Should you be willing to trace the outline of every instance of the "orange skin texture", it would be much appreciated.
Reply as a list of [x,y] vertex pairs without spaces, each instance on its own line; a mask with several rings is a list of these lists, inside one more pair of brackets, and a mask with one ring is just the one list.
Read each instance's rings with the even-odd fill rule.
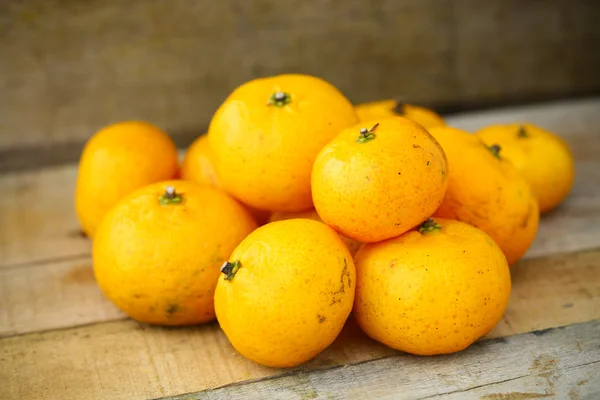
[[[209,127],[209,142],[215,158],[215,168],[221,182],[228,192],[243,202],[255,208],[271,211],[300,211],[312,208],[310,180],[311,169],[314,159],[323,146],[343,129],[358,122],[353,106],[340,91],[325,81],[315,77],[304,75],[288,74],[252,80],[240,86],[231,94],[214,114]],[[278,90],[290,94],[290,102],[282,107],[269,103],[271,96]]]
[[[343,131],[320,152],[314,164],[312,177],[313,199],[315,208],[323,221],[345,236],[361,242],[375,242],[402,234],[429,217],[441,204],[447,185],[447,165],[443,149],[422,126],[405,117],[391,117],[357,125]],[[357,143],[361,126],[370,128],[377,123],[375,138],[365,143]]]
[[[309,210],[294,213],[276,212],[271,214],[269,218],[269,222],[300,218],[313,220],[323,222],[318,214],[313,208]],[[341,239],[343,240],[351,254],[354,255],[358,250],[362,244],[362,243],[346,237],[340,234]]]
[[292,219],[269,223],[250,234],[233,252],[229,261],[241,261],[241,266],[231,280],[225,280],[225,274],[219,278],[215,295],[215,308],[218,322],[235,349],[246,358],[265,366],[283,368],[297,366],[315,357],[334,341],[342,329],[351,311],[354,299],[356,274],[352,257],[343,242],[335,231],[322,223],[306,219]]
[[[515,123],[511,124],[488,126],[475,133],[487,145],[499,144],[501,148],[501,154],[515,166],[531,187],[538,200],[540,211],[542,213],[548,212],[560,204],[568,195],[573,187],[575,171],[573,156],[566,142],[557,135],[532,124],[527,123],[523,124]],[[526,136],[518,135],[522,126]]]
[[[202,135],[194,141],[187,151],[184,158],[181,169],[181,176],[183,180],[187,180],[201,184],[209,185],[219,189],[223,189],[214,168],[214,164],[209,144],[207,135]],[[260,210],[241,203],[261,226],[266,223],[270,215],[269,211]]]
[[[215,319],[213,297],[221,266],[233,250],[257,225],[245,209],[225,193],[212,187],[179,180],[156,183],[139,189],[122,200],[109,211],[99,228],[93,244],[93,261],[95,277],[104,294],[123,312],[137,321],[153,324],[168,325],[186,325],[203,323]],[[174,186],[176,192],[183,197],[182,203],[161,205],[159,200],[168,185]]]
[[441,229],[423,233],[412,230],[398,237],[377,243],[366,244],[360,249],[355,258],[357,273],[357,288],[353,313],[359,325],[372,338],[394,349],[417,355],[430,355],[447,354],[461,351],[492,330],[501,318],[507,306],[511,290],[510,271],[505,257],[500,249],[489,236],[479,229],[462,222],[435,218]]
[[503,251],[511,265],[517,262],[526,252],[535,238],[539,224],[539,211],[537,201],[528,184],[511,163],[502,157],[496,158],[476,136],[452,127],[430,128],[431,133],[443,147],[448,159],[449,173],[449,182],[445,197],[435,216],[463,221],[481,229],[491,236]]
[[364,103],[356,105],[355,109],[360,122],[368,121],[396,116],[404,116],[418,123],[427,129],[438,126],[444,126],[445,122],[441,116],[431,109],[415,105],[401,103],[402,114],[396,111],[399,103],[397,100],[384,100]]
[[186,152],[181,167],[181,178],[187,180],[195,182],[199,184],[206,184],[221,189],[222,187],[215,172],[208,141],[207,135],[203,134],[192,143]]
[[86,143],[80,159],[75,194],[75,209],[82,229],[87,236],[93,238],[96,230],[107,211],[122,198],[138,188],[160,181],[174,178],[179,170],[177,149],[169,136],[158,128],[148,123],[136,121],[125,121],[108,126],[99,131]]

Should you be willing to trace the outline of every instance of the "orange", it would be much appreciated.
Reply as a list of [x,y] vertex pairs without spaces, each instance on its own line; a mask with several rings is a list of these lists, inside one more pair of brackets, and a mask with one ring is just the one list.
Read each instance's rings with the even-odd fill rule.
[[355,267],[350,253],[336,232],[323,223],[306,219],[293,219],[269,223],[251,233],[233,252],[228,262],[224,264],[215,294],[215,308],[218,322],[231,343],[238,352],[247,358],[265,366],[276,367],[295,367],[313,358],[331,344],[339,334],[352,309],[355,287]]
[[540,212],[547,212],[559,205],[567,196],[571,190],[573,185],[575,172],[573,156],[567,144],[562,138],[535,125],[514,123],[510,124],[487,126],[476,133],[483,142],[490,146],[496,144],[502,148],[502,156],[511,162],[519,171],[531,187],[539,203]]
[[90,237],[94,237],[95,232],[106,212],[119,200],[136,189],[152,183],[173,178],[178,172],[178,157],[177,150],[169,136],[158,128],[145,122],[129,121],[114,124],[106,127],[97,132],[86,144],[80,159],[75,194],[75,209],[83,231]]
[[221,189],[221,186],[213,166],[213,162],[211,158],[207,134],[203,134],[192,143],[186,152],[181,167],[181,178],[201,184],[207,184]]
[[255,208],[272,211],[300,211],[312,208],[310,181],[311,168],[315,157],[322,147],[344,128],[357,122],[356,114],[352,105],[341,92],[324,80],[307,75],[287,74],[253,80],[238,87],[217,110],[210,123],[208,135],[215,162],[215,168],[222,184],[227,191],[243,202]]
[[[206,184],[223,190],[223,188],[214,169],[214,164],[208,141],[207,135],[202,135],[194,141],[185,154],[181,169],[181,178],[187,180],[201,184]],[[241,203],[254,218],[260,226],[266,223],[270,215],[269,211],[260,210]]]
[[447,165],[443,150],[431,135],[420,125],[405,117],[391,117],[356,125],[345,130],[322,149],[314,164],[312,178],[313,201],[316,209],[323,221],[345,236],[361,242],[375,242],[402,234],[429,217],[438,207],[443,199],[447,184]]
[[434,111],[427,108],[415,105],[402,103],[396,100],[389,99],[387,100],[376,101],[358,104],[355,108],[360,121],[362,122],[395,116],[404,116],[418,123],[427,129],[438,126],[446,125],[443,118]]
[[535,238],[539,223],[539,212],[537,202],[529,186],[512,164],[502,156],[502,149],[487,148],[476,136],[452,127],[431,128],[430,133],[437,139],[444,149],[448,159],[449,173],[449,183],[444,200],[434,215],[440,217],[463,221],[481,229],[493,238],[506,255],[509,264],[513,264],[523,256]]
[[[316,221],[323,222],[314,208],[309,210],[294,213],[276,212],[270,215],[269,222],[284,220],[301,218],[314,220]],[[343,240],[351,254],[354,255],[358,250],[362,244],[359,242],[341,235],[340,236],[342,240]]]
[[93,244],[93,266],[96,279],[103,292],[116,306],[133,319],[146,323],[168,325],[186,325],[206,322],[215,318],[213,296],[222,264],[229,256],[231,252],[257,225],[245,209],[225,193],[206,185],[202,186],[187,181],[175,180],[157,183],[139,189],[118,202],[107,214],[100,226]]
[[432,355],[453,353],[464,349],[492,330],[501,318],[507,306],[511,290],[510,271],[505,257],[500,249],[486,233],[463,222],[436,218],[425,222],[418,228],[397,237],[379,243],[365,244],[356,255],[357,283],[355,302],[353,314],[361,328],[372,338],[394,349],[418,355]]

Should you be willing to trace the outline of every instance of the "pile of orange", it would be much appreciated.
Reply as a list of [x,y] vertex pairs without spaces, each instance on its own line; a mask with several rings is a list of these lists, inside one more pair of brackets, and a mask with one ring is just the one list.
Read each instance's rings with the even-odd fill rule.
[[551,210],[564,200],[573,185],[573,159],[565,142],[556,135],[528,123],[489,126],[474,134],[448,126],[441,116],[427,108],[390,100],[354,105],[335,87],[322,79],[307,75],[287,74],[249,81],[234,90],[214,113],[207,131],[189,147],[180,166],[176,147],[164,131],[146,122],[121,122],[103,128],[90,139],[82,153],[76,191],[76,210],[83,230],[92,241],[95,278],[106,297],[133,319],[149,324],[176,325],[200,324],[216,319],[235,349],[258,364],[276,367],[294,367],[315,357],[335,340],[351,313],[366,334],[392,348],[419,355],[446,354],[462,350],[492,330],[505,312],[511,292],[510,266],[522,258],[536,237],[541,213]]

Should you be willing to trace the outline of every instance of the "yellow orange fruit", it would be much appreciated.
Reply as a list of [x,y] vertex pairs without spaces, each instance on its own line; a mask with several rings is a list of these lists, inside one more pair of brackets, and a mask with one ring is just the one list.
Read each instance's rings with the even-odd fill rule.
[[324,80],[307,75],[288,74],[253,80],[242,85],[232,92],[216,112],[210,123],[208,135],[211,149],[214,155],[215,169],[224,188],[241,201],[255,208],[272,211],[302,211],[312,207],[310,184],[310,174],[313,161],[320,149],[342,129],[357,122],[356,114],[352,105],[339,90]]
[[394,349],[418,355],[432,355],[453,353],[464,349],[492,330],[501,318],[507,306],[511,290],[510,271],[504,254],[491,238],[481,230],[462,222],[437,218],[423,222],[421,226],[402,235],[382,242],[365,244],[356,255],[357,285],[353,314],[361,327],[370,337]]
[[133,319],[146,323],[168,325],[186,325],[206,322],[214,319],[213,297],[221,265],[229,256],[232,250],[256,227],[256,223],[243,207],[223,192],[212,187],[179,180],[157,183],[138,189],[120,201],[109,211],[98,229],[93,245],[93,266],[96,279],[102,291],[116,306]]
[[[279,221],[283,220],[303,218],[304,219],[309,219],[321,222],[323,222],[318,214],[315,209],[311,209],[306,211],[296,212],[275,212],[271,214],[269,218],[269,222]],[[354,255],[358,250],[362,244],[359,242],[350,238],[344,236],[340,234],[341,239],[343,240],[351,254]]]
[[218,188],[222,188],[216,174],[211,157],[207,134],[203,134],[194,141],[187,150],[184,157],[181,168],[181,179],[192,181],[201,184],[207,184]]
[[218,282],[215,294],[215,308],[218,322],[235,349],[245,357],[260,364],[272,367],[293,367],[310,360],[331,344],[339,334],[352,309],[355,287],[355,267],[350,253],[336,232],[323,223],[306,219],[292,219],[269,223],[251,233],[233,252],[229,260],[222,268],[223,273]]
[[444,200],[434,215],[439,217],[460,220],[481,229],[493,238],[507,257],[509,264],[513,264],[523,256],[535,238],[539,223],[539,211],[537,202],[528,184],[511,163],[502,156],[502,151],[495,148],[488,148],[476,136],[452,127],[430,128],[431,133],[443,147],[448,159],[449,175],[449,182]]
[[530,123],[511,123],[513,124],[494,125],[483,128],[476,133],[479,138],[489,146],[496,144],[500,146],[502,156],[512,163],[530,185],[539,203],[540,212],[547,212],[559,205],[568,195],[573,186],[575,171],[573,156],[566,142],[559,136]]
[[316,210],[323,221],[345,236],[361,242],[375,242],[402,234],[429,217],[438,207],[443,199],[447,184],[447,168],[445,155],[440,145],[422,126],[407,118],[401,117],[392,117],[361,124],[346,129],[324,147],[315,160],[312,177],[313,200]]
[[410,104],[406,104],[392,99],[389,99],[358,104],[355,108],[359,119],[361,122],[390,117],[395,116],[404,116],[418,123],[427,129],[438,126],[442,126],[446,123],[441,116],[434,111],[425,107]]
[[[194,141],[185,154],[181,169],[181,178],[187,180],[201,184],[206,184],[223,190],[223,188],[214,169],[214,164],[208,141],[207,135],[202,135]],[[266,223],[270,215],[270,211],[260,210],[241,203],[252,215],[259,225]]]
[[136,189],[155,182],[171,179],[178,173],[178,160],[177,149],[168,135],[158,128],[148,123],[136,121],[126,121],[107,126],[94,134],[84,147],[79,163],[75,194],[75,203],[76,213],[84,233],[93,238],[96,230],[106,212],[119,200]]

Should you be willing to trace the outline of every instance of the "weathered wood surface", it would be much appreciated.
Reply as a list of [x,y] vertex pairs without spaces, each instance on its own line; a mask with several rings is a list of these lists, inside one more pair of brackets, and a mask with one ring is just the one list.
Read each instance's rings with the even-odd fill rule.
[[476,344],[460,354],[430,358],[398,354],[382,359],[265,379],[247,383],[229,385],[223,388],[168,398],[172,400],[269,399],[357,399],[454,399],[511,400],[541,398],[570,399],[597,399],[600,395],[600,321],[592,321],[584,324],[525,334]]
[[[71,196],[77,167],[66,166],[0,175],[4,194],[0,198],[0,383],[0,399],[123,399],[154,398],[200,391],[234,383],[241,385],[200,394],[196,396],[250,395],[257,390],[272,390],[271,381],[287,390],[309,388],[305,395],[326,398],[329,392],[320,392],[316,370],[330,375],[341,365],[348,365],[353,374],[344,373],[344,386],[361,388],[349,394],[357,396],[362,392],[386,395],[385,387],[408,386],[422,397],[446,392],[457,398],[476,398],[499,399],[538,394],[553,397],[592,398],[598,391],[596,364],[572,363],[574,357],[582,359],[594,354],[588,348],[554,347],[545,342],[536,347],[535,340],[542,340],[549,335],[528,336],[518,347],[531,364],[535,358],[550,354],[556,361],[551,370],[527,373],[514,355],[515,366],[509,365],[505,345],[499,338],[600,319],[600,168],[599,149],[600,115],[594,112],[599,100],[561,107],[531,107],[490,114],[484,113],[454,117],[455,125],[467,128],[497,120],[525,118],[552,129],[558,127],[573,147],[578,162],[577,181],[572,195],[558,210],[544,217],[536,243],[526,258],[512,268],[513,291],[507,312],[496,328],[482,343],[456,356],[427,359],[402,355],[367,338],[351,319],[334,345],[310,362],[292,371],[264,368],[245,359],[236,353],[216,324],[180,329],[170,329],[142,325],[128,319],[102,296],[93,279],[88,240],[79,236]],[[397,359],[405,375],[396,372],[379,381],[369,374],[375,363]],[[271,379],[246,386],[241,381]],[[447,371],[436,378],[437,368]],[[413,392],[402,389],[408,399]],[[538,386],[550,381],[555,386]]]
[[0,269],[7,266],[24,265],[28,263],[53,261],[58,259],[90,256],[90,242],[81,236],[79,224],[74,212],[74,190],[77,171],[77,167],[71,165],[26,173],[0,174],[0,186],[5,190],[0,199]]
[[[595,18],[600,10],[597,0],[549,0],[542,2],[455,0],[315,0],[311,1],[235,0],[208,1],[180,0],[175,3],[156,0],[124,3],[118,0],[94,0],[82,2],[63,0],[5,0],[0,3],[0,109],[3,113],[0,125],[0,160],[17,153],[11,168],[39,165],[38,161],[74,161],[75,150],[97,129],[112,121],[134,118],[148,119],[171,132],[183,146],[206,127],[213,111],[232,89],[251,78],[287,72],[302,72],[320,76],[334,83],[355,102],[399,95],[418,103],[492,102],[551,99],[557,96],[600,91],[600,29]],[[38,156],[28,163],[17,163],[34,148]],[[48,143],[60,144],[48,153]]]
[[[10,383],[0,388],[0,399],[31,399],[40,396],[50,399],[122,399],[151,398],[198,391],[241,381],[358,363],[399,354],[367,338],[351,319],[333,345],[311,362],[290,371],[262,367],[245,359],[234,350],[216,324],[180,329],[153,327],[126,320],[92,324],[88,312],[100,322],[105,320],[92,305],[66,306],[62,312],[77,315],[61,317],[61,309],[66,301],[43,298],[50,303],[42,308],[42,315],[20,320],[22,326],[28,323],[41,332],[11,336],[0,339],[0,381]],[[596,261],[600,256],[600,249],[584,253],[524,261],[513,268],[514,289],[508,311],[498,326],[485,340],[600,319],[600,264]],[[62,329],[78,318],[88,325],[66,329],[42,330],[36,318],[63,322]],[[96,300],[97,289],[88,287],[92,294],[87,298]],[[107,303],[98,302],[97,310],[109,307]],[[491,357],[502,357],[500,353],[488,350]],[[64,289],[68,292],[79,294],[67,284]],[[448,364],[449,371],[454,370],[459,363]],[[473,377],[467,375],[460,378],[467,382]],[[530,352],[529,348],[521,348],[522,352]],[[485,363],[477,368],[489,368]],[[421,360],[421,368],[428,369]]]
[[[125,319],[124,315],[102,295],[94,280],[91,259],[80,259],[0,269],[0,337],[57,329],[61,329],[101,322]],[[524,260],[512,268],[513,289],[509,306],[503,319],[489,337],[504,336],[600,318],[600,261],[600,249]]]
[[[526,257],[544,255],[554,252],[573,251],[600,246],[600,238],[595,227],[600,226],[600,153],[600,98],[590,100],[514,108],[504,111],[472,113],[450,118],[449,122],[457,126],[472,129],[497,121],[530,120],[556,132],[565,138],[574,151],[577,171],[574,189],[563,205],[550,214],[544,217],[536,240]],[[75,216],[73,195],[77,169],[74,164],[37,170],[0,174],[0,185],[3,189],[3,194],[0,198],[0,258],[0,269],[7,266],[52,260],[65,257],[78,257],[89,255],[89,242],[79,235],[79,226]]]

